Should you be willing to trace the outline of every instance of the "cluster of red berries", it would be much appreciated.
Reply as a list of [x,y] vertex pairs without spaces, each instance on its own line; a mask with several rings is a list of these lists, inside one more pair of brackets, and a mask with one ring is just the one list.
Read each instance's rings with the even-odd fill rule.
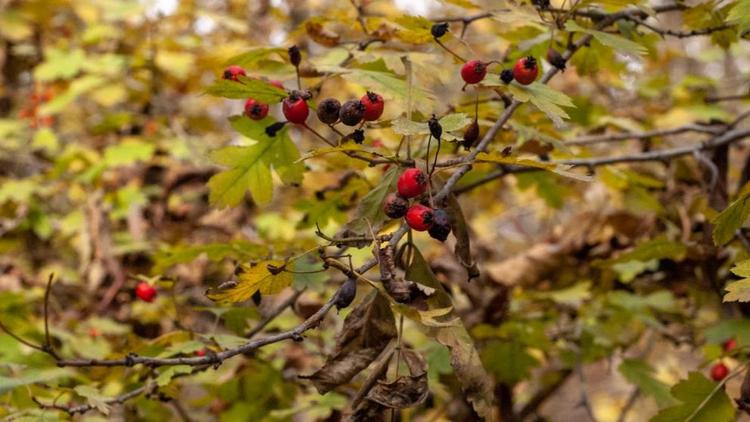
[[[710,376],[714,381],[719,382],[723,380],[729,373],[729,368],[722,362],[718,362],[711,367],[710,372]],[[734,338],[730,338],[723,343],[722,347],[725,353],[729,353],[737,348],[737,342]]]
[[358,100],[349,100],[341,104],[337,99],[333,98],[324,99],[318,104],[317,113],[317,117],[322,123],[330,125],[340,122],[348,126],[355,126],[364,121],[374,121],[380,118],[384,110],[384,100],[382,96],[373,92],[369,91]]
[[[505,69],[500,73],[500,77],[503,82],[508,83],[515,79],[519,84],[528,85],[535,81],[538,75],[539,70],[536,59],[532,56],[526,56],[518,59],[512,69]],[[470,84],[476,84],[482,81],[486,76],[489,63],[474,59],[466,62],[461,69],[461,76],[465,83]]]
[[[248,117],[254,120],[261,120],[267,116],[269,111],[269,107],[268,104],[258,101],[253,98],[248,98],[245,103],[244,108],[244,114]],[[240,66],[233,65],[226,68],[223,73],[223,79],[239,82],[239,76],[245,77],[247,76],[246,71]],[[281,89],[284,89],[283,83],[277,80],[271,80],[269,83]]]
[[427,176],[419,168],[409,168],[400,175],[397,184],[397,193],[390,193],[386,198],[383,205],[385,214],[390,218],[398,218],[405,217],[406,221],[410,228],[417,231],[428,231],[431,237],[444,242],[451,231],[451,226],[449,214],[445,209],[439,208],[434,209],[416,201],[410,206],[408,199],[420,196],[426,191],[428,184]]

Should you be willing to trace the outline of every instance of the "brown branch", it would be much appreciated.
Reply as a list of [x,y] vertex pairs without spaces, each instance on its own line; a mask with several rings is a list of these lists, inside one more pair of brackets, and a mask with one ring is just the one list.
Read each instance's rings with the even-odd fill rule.
[[604,134],[600,135],[584,136],[570,140],[565,142],[565,145],[574,145],[576,146],[628,140],[639,140],[651,138],[675,135],[690,132],[706,133],[715,135],[721,133],[721,129],[714,126],[695,124],[690,124],[670,129],[659,129],[639,133],[629,132]]
[[[35,397],[31,398],[40,408],[57,410],[65,412],[72,416],[73,415],[85,413],[96,408],[93,404],[89,404],[74,406],[66,406],[55,404],[45,404]],[[104,400],[104,404],[122,404],[131,399],[141,395],[149,390],[154,388],[155,384],[148,382],[142,386],[116,397],[110,399]]]
[[54,273],[51,273],[48,278],[48,280],[45,291],[43,312],[44,316],[45,344],[42,346],[45,351],[55,358],[59,358],[52,344],[49,331],[49,311],[48,313],[50,295],[52,282],[54,278]]
[[274,309],[267,315],[255,326],[245,334],[245,337],[249,339],[253,337],[261,331],[272,321],[289,307],[292,306],[305,290],[304,288],[300,290],[296,290],[293,294]]

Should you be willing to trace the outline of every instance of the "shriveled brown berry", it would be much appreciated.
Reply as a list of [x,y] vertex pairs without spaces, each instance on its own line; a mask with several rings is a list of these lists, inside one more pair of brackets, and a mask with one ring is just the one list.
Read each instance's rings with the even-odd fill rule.
[[333,124],[339,119],[339,115],[341,107],[340,103],[337,99],[329,98],[322,101],[318,104],[317,112],[317,116],[320,121],[326,124]]
[[357,100],[349,100],[344,103],[341,107],[339,116],[342,123],[349,126],[355,126],[361,122],[364,116],[365,108],[361,101]]
[[479,126],[477,120],[474,120],[465,130],[463,139],[462,143],[463,147],[467,150],[474,146],[479,136]]
[[390,218],[394,219],[403,217],[406,213],[409,207],[408,201],[404,198],[395,193],[389,193],[384,202],[383,208],[386,215]]

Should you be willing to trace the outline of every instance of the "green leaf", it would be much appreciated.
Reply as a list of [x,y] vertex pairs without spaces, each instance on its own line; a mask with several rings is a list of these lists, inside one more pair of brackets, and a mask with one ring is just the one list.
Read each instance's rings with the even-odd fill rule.
[[236,284],[230,286],[225,288],[216,288],[210,289],[206,294],[209,299],[219,302],[227,302],[236,303],[248,300],[255,292],[260,291],[261,294],[277,294],[292,283],[293,279],[293,273],[287,271],[279,270],[282,268],[293,269],[293,264],[275,260],[269,260],[260,262],[250,265],[240,265],[241,271],[237,276]]
[[632,384],[638,387],[643,394],[653,397],[660,408],[677,403],[671,396],[668,385],[654,378],[654,371],[652,367],[642,360],[636,359],[625,359],[618,368],[619,372]]
[[129,165],[141,161],[146,161],[151,158],[155,150],[155,145],[135,139],[126,140],[117,144],[107,147],[104,153],[104,164],[109,167]]
[[110,406],[105,402],[108,398],[100,393],[98,389],[88,385],[79,385],[74,388],[74,392],[87,400],[88,404],[92,406],[105,415],[109,415]]
[[[379,92],[380,93],[396,99],[405,100],[408,92],[408,85],[406,81],[399,76],[392,72],[364,69],[360,69],[334,68],[333,70],[343,73],[343,78],[349,81]],[[434,101],[434,95],[422,87],[412,86],[412,100],[415,107],[420,111],[427,113],[432,109],[432,105]]]
[[659,237],[642,243],[632,250],[621,255],[616,258],[605,261],[605,265],[611,265],[633,261],[646,261],[664,259],[672,259],[680,262],[685,256],[687,252],[687,248],[684,243],[671,241],[663,237]]
[[0,376],[0,395],[4,394],[15,389],[16,388],[36,383],[48,383],[60,379],[71,377],[76,373],[67,368],[53,368],[49,369],[31,370],[18,374],[18,373],[11,377]]
[[750,0],[738,0],[729,12],[727,19],[728,22],[736,22],[739,26],[741,31],[743,31],[750,27]]
[[617,35],[611,34],[605,32],[584,28],[580,26],[573,20],[568,20],[565,25],[565,29],[570,32],[583,32],[593,35],[593,37],[604,45],[611,47],[623,53],[631,55],[644,55],[647,51],[645,47],[637,43]]
[[286,91],[260,79],[253,79],[244,77],[240,77],[238,81],[219,79],[206,89],[206,93],[216,96],[233,99],[242,99],[253,98],[260,102],[271,103],[277,103],[287,96]]
[[725,391],[721,389],[719,384],[714,383],[698,372],[690,372],[687,379],[680,382],[671,389],[672,396],[682,403],[662,410],[650,422],[725,422],[734,421],[735,410]]
[[569,115],[560,107],[575,107],[575,105],[570,97],[559,91],[555,90],[547,85],[539,82],[535,82],[527,86],[512,84],[508,86],[509,91],[518,101],[525,102],[530,102],[541,111],[543,112],[558,126],[562,125],[562,119],[568,119]]
[[170,384],[171,380],[177,375],[182,374],[188,374],[192,372],[192,367],[189,365],[177,365],[168,367],[162,371],[156,379],[156,384],[160,387],[164,387]]
[[211,204],[220,207],[235,206],[242,201],[245,191],[249,189],[256,203],[265,204],[271,201],[273,188],[271,170],[272,166],[283,182],[288,184],[299,183],[303,177],[304,166],[298,162],[299,152],[289,137],[286,128],[278,132],[273,139],[262,131],[269,119],[258,122],[254,122],[243,116],[230,118],[231,125],[242,134],[258,141],[257,143],[250,146],[230,146],[214,151],[211,155],[212,160],[219,164],[229,167],[229,169],[216,174],[207,182],[210,192],[209,199]]
[[69,79],[79,73],[85,61],[85,55],[84,51],[80,49],[76,49],[69,51],[53,48],[47,48],[45,51],[45,61],[34,69],[34,79],[43,82],[58,79]]
[[716,246],[721,246],[727,243],[733,239],[737,230],[744,224],[750,214],[750,192],[746,192],[733,202],[724,210],[710,221],[714,224],[713,239]]
[[279,47],[256,47],[244,53],[234,56],[225,62],[225,66],[232,65],[238,65],[247,68],[254,68],[258,63],[272,55],[276,55],[280,57],[284,57],[286,53],[286,49]]
[[350,224],[349,228],[358,233],[369,233],[369,224],[377,232],[379,228],[387,219],[383,209],[383,203],[388,193],[395,191],[396,183],[401,172],[399,167],[392,166],[383,176],[379,184],[365,195],[360,202],[355,212],[355,217]]
[[539,365],[539,361],[529,353],[525,345],[516,341],[505,341],[495,340],[490,342],[483,347],[481,352],[482,360],[487,370],[495,374],[498,380],[508,384],[512,385],[520,381],[529,376],[530,370]]
[[580,181],[590,182],[594,179],[587,175],[580,174],[570,170],[571,166],[560,165],[547,162],[538,161],[528,158],[521,158],[517,156],[505,156],[496,152],[487,153],[481,152],[477,154],[475,161],[509,165],[514,165],[524,167],[531,167],[546,170],[562,176],[574,179]]

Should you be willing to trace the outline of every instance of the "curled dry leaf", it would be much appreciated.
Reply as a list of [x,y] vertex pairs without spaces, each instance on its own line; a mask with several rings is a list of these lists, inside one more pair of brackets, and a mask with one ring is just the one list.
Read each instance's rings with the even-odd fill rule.
[[352,378],[370,365],[397,334],[395,320],[388,301],[376,291],[372,291],[347,317],[342,330],[337,337],[336,348],[323,367],[311,375],[299,378],[310,379],[320,394],[324,394],[338,386],[349,382]]
[[449,195],[447,199],[447,208],[453,224],[452,231],[456,241],[454,252],[457,260],[467,271],[468,280],[470,281],[480,275],[478,268],[471,255],[471,249],[469,231],[462,210],[458,201],[454,195]]
[[340,36],[332,31],[325,29],[321,23],[312,21],[308,21],[305,25],[305,29],[308,35],[317,43],[327,47],[334,47],[338,45]]

